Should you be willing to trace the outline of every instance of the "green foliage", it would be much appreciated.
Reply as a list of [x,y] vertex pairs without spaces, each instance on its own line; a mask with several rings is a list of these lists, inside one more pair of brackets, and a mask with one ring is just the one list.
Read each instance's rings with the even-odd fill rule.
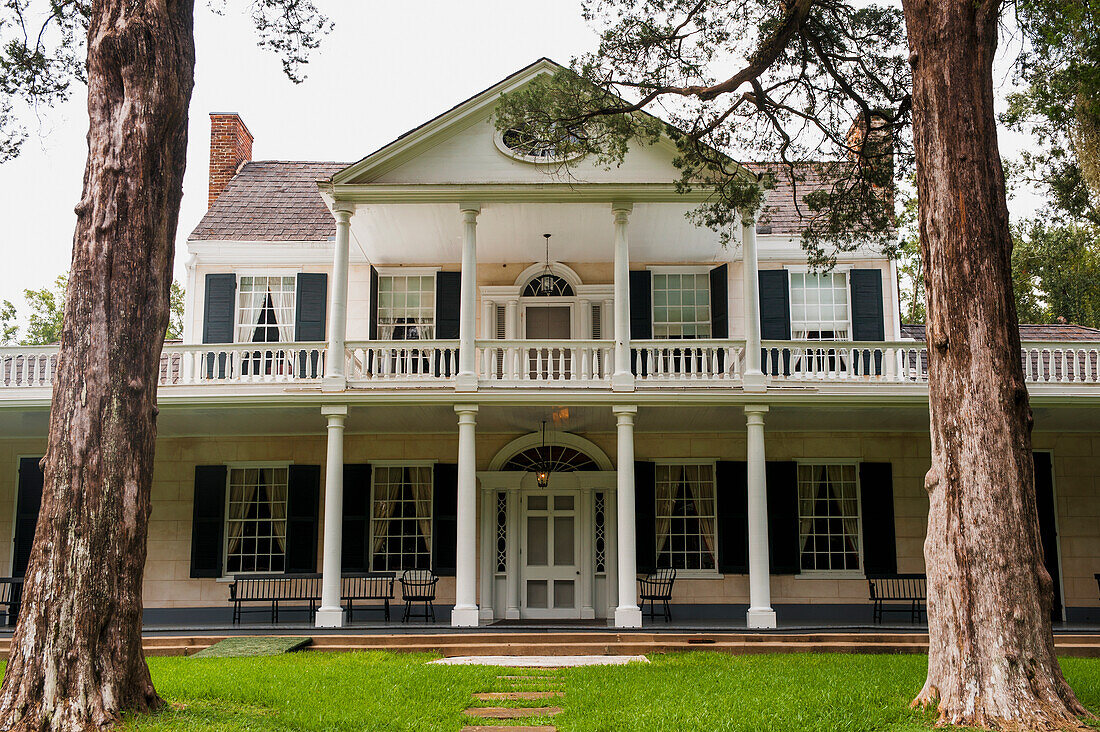
[[[0,305],[0,343],[18,343],[22,345],[47,345],[60,342],[68,277],[68,273],[57,276],[52,287],[45,287],[37,290],[25,289],[23,294],[29,314],[24,334],[20,338],[17,308],[6,299]],[[185,302],[185,292],[178,282],[173,281],[170,293],[170,316],[165,339],[177,340],[182,338]]]
[[1029,46],[1020,59],[1018,75],[1025,91],[1009,95],[1008,111],[1001,118],[1009,127],[1032,134],[1036,148],[1025,152],[1012,170],[1015,174],[1042,186],[1048,194],[1053,215],[1100,225],[1100,55],[1100,0],[1018,0],[1017,17]]
[[1040,220],[1029,222],[1017,229],[1012,261],[1014,285],[1021,322],[1050,323],[1066,322],[1100,328],[1100,227],[1074,224],[1053,224]]
[[756,0],[734,3],[717,0],[585,0],[585,17],[602,31],[598,49],[573,61],[570,69],[502,98],[495,121],[500,130],[518,129],[553,144],[562,154],[560,168],[568,169],[582,153],[602,165],[620,164],[631,144],[652,144],[662,130],[676,143],[680,189],[711,185],[715,193],[691,215],[696,223],[714,228],[727,244],[740,212],[761,216],[761,187],[771,175],[786,183],[806,221],[803,243],[813,264],[831,265],[836,252],[871,245],[890,251],[894,243],[892,193],[894,178],[911,169],[910,84],[902,16],[897,7],[840,0],[800,0],[784,3]]
[[902,189],[900,212],[898,220],[900,239],[896,260],[898,275],[902,322],[910,324],[920,324],[926,321],[925,285],[923,263],[918,224],[918,199],[915,193],[915,180],[911,178],[907,187]]

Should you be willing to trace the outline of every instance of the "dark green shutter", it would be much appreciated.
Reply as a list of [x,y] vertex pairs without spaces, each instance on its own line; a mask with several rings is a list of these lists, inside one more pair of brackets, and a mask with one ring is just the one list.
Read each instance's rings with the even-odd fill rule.
[[456,567],[457,520],[457,464],[446,464],[438,463],[434,466],[433,477],[433,524],[431,541],[432,569],[438,576],[454,576]]
[[343,470],[343,504],[342,569],[348,572],[368,572],[370,568],[371,464],[345,464]]
[[452,340],[460,338],[460,322],[461,272],[437,272],[436,277],[436,338],[443,340]]
[[1053,581],[1053,593],[1051,611],[1051,620],[1063,621],[1058,560],[1052,466],[1051,454],[1046,452],[1033,452],[1037,511],[1040,533],[1040,539],[1044,554],[1044,564]]
[[651,305],[652,301],[651,282],[651,273],[647,270],[629,271],[629,290],[630,338],[634,340],[646,340],[652,338],[652,320]]
[[190,577],[196,578],[221,577],[223,570],[222,552],[225,517],[225,497],[227,469],[224,465],[196,466],[193,506]]
[[289,469],[288,492],[287,502],[285,572],[290,573],[313,573],[317,571],[317,553],[320,495],[320,481],[321,469],[319,465],[292,465]]
[[234,336],[236,274],[207,274],[205,278],[205,289],[203,335],[203,343],[233,343]]
[[299,273],[297,277],[295,341],[316,342],[325,340],[327,297],[327,273]]
[[[758,274],[759,290],[760,322],[761,340],[791,340],[789,283],[787,270],[760,270]],[[771,375],[789,374],[790,351],[780,353],[779,349],[774,349],[768,354],[767,349],[762,349],[762,366],[766,368],[770,362]]]
[[651,462],[637,461],[634,468],[635,472],[636,561],[637,572],[643,574],[651,572],[656,568],[656,532],[655,465]]
[[728,338],[728,265],[724,264],[710,270],[710,299],[712,334],[712,338],[721,339]]
[[800,572],[800,555],[798,521],[797,488],[797,466],[795,462],[774,462],[768,461],[766,465],[770,570],[772,574],[796,574]]
[[860,464],[859,469],[863,538],[863,564],[865,574],[897,574],[897,559],[891,463],[876,463],[866,462]]
[[746,574],[748,569],[747,467],[744,461],[718,461],[716,468],[717,508],[717,560],[719,573]]
[[856,341],[882,341],[885,337],[883,307],[882,274],[879,269],[853,269],[849,272],[852,314],[852,339]]
[[20,458],[18,474],[18,488],[15,523],[12,569],[12,576],[23,577],[29,562],[41,503],[44,481],[38,457]]
[[369,301],[368,307],[369,311],[368,336],[370,340],[377,340],[378,336],[378,303],[379,275],[377,269],[371,265],[370,272]]

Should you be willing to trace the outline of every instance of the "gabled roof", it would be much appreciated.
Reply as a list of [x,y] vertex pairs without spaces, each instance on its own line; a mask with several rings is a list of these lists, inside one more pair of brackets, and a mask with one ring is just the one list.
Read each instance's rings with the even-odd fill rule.
[[256,161],[245,163],[200,221],[190,236],[191,240],[282,241],[292,242],[325,241],[335,235],[335,220],[319,193],[316,182],[346,167],[345,163],[327,162]]
[[[1100,329],[1074,324],[1019,324],[1020,335],[1021,341],[1100,341]],[[925,324],[901,324],[901,338],[925,341]]]

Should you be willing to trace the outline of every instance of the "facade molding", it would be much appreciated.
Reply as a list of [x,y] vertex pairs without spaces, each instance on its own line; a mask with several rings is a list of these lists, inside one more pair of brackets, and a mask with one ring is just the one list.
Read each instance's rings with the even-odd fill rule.
[[[601,471],[615,470],[610,460],[600,447],[591,441],[572,433],[555,430],[550,430],[545,433],[545,444],[549,446],[569,447],[583,453],[592,459],[599,467]],[[489,471],[500,471],[510,459],[528,449],[540,446],[543,440],[543,435],[539,432],[533,432],[512,440],[499,450],[489,463]]]

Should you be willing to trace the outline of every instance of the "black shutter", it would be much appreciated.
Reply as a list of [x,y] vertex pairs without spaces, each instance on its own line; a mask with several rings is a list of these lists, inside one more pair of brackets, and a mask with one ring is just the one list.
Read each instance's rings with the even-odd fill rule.
[[14,536],[12,576],[23,577],[28,566],[40,508],[44,482],[39,457],[20,458],[19,465],[18,490]]
[[897,574],[897,560],[891,463],[876,463],[866,462],[859,465],[863,539],[863,564],[865,574]]
[[710,300],[712,331],[712,338],[721,339],[728,338],[729,331],[728,324],[728,265],[724,264],[710,270]]
[[716,468],[717,508],[717,533],[718,569],[719,573],[742,574],[748,573],[748,523],[747,500],[747,470],[746,463],[742,461],[718,461]]
[[316,342],[325,340],[327,296],[327,273],[298,273],[297,279],[295,337],[297,341]]
[[636,561],[637,572],[643,574],[651,572],[656,568],[655,465],[651,462],[636,461],[634,466],[635,472]]
[[370,340],[377,340],[378,336],[378,301],[379,275],[375,267],[371,266],[370,271],[369,302],[369,313],[368,336]]
[[856,341],[881,341],[885,339],[883,306],[882,275],[879,269],[854,269],[849,272],[852,314],[852,339]]
[[[760,270],[758,274],[759,289],[760,329],[762,340],[791,340],[791,330],[788,274],[786,270]],[[779,349],[772,349],[769,359],[767,349],[762,349],[762,365],[767,371],[769,362],[771,375],[779,375],[781,371],[779,364],[782,355],[782,374],[790,374],[790,351],[784,351],[781,355]]]
[[629,271],[629,288],[630,338],[634,340],[644,340],[652,338],[652,320],[651,305],[652,301],[651,282],[651,273],[647,270]]
[[370,564],[371,468],[370,464],[345,464],[343,470],[343,507],[342,570],[349,572],[370,572]]
[[285,573],[313,573],[317,571],[317,550],[320,496],[320,481],[321,469],[319,465],[293,465],[289,468],[286,516],[286,538]]
[[433,477],[433,524],[431,541],[432,569],[438,576],[454,576],[456,564],[457,522],[457,464],[444,464],[438,463],[434,466]]
[[436,339],[451,340],[459,338],[461,283],[461,272],[437,272],[436,277]]
[[1061,603],[1060,576],[1058,566],[1057,540],[1051,454],[1046,452],[1034,452],[1035,488],[1040,537],[1044,555],[1044,563],[1053,583],[1053,590],[1051,620],[1062,621],[1063,612]]
[[772,574],[796,574],[800,572],[800,562],[797,495],[797,466],[795,462],[766,462],[766,472],[770,570]]
[[203,343],[233,343],[234,337],[236,274],[207,274],[205,280],[205,293],[203,335]]
[[223,465],[196,466],[194,490],[190,576],[194,578],[221,577],[223,570],[222,558],[227,468]]

